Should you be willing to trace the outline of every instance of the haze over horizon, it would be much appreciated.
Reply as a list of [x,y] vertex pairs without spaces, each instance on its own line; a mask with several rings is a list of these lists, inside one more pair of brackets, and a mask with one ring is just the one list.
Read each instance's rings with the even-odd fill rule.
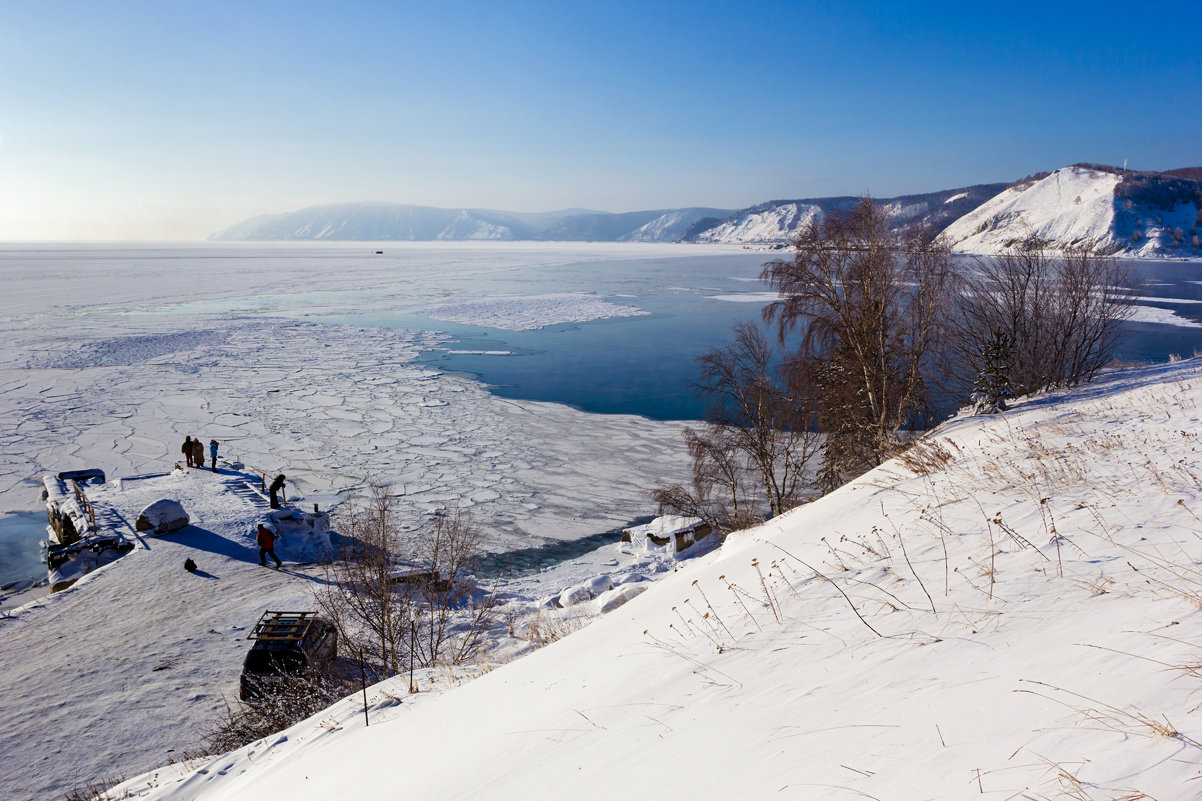
[[51,1],[0,8],[0,240],[198,240],[249,217],[321,204],[362,201],[527,211],[585,208],[614,211],[703,206],[735,209],[774,199],[871,193],[883,197],[1001,181],[1085,161],[1156,170],[1202,165],[1202,50],[1170,34],[1198,29],[1202,8],[1197,2],[1164,2],[1143,22],[1128,3],[1014,4],[1001,15],[969,4],[929,3],[916,10],[887,3],[768,2],[752,4],[470,2],[442,5],[357,2],[337,7],[314,3],[97,4]]

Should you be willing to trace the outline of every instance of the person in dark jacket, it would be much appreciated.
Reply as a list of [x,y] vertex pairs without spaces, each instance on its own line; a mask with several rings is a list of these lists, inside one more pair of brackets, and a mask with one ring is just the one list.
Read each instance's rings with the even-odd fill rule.
[[278,474],[272,482],[269,488],[270,498],[270,507],[274,509],[281,508],[278,495],[284,488],[286,478],[284,474]]
[[187,434],[181,450],[185,456],[187,467],[193,467],[193,443],[190,435]]
[[212,467],[212,472],[217,472],[217,457],[219,444],[215,439],[211,439],[209,445],[209,449]]
[[199,438],[194,438],[192,442],[193,450],[193,464],[192,466],[203,469],[205,463],[204,452],[204,446],[202,442]]
[[281,561],[274,552],[274,546],[275,536],[264,524],[259,523],[257,533],[257,540],[259,547],[259,558],[261,566],[266,566],[266,556],[270,555],[275,562],[275,569],[279,569],[283,563]]

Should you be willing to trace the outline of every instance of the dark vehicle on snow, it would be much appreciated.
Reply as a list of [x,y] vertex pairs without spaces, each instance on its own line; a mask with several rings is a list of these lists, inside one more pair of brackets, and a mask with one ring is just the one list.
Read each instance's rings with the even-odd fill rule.
[[337,654],[337,633],[332,624],[310,612],[266,611],[247,637],[254,642],[245,659],[240,681],[240,700],[251,704],[268,699],[291,677],[321,677],[327,674]]

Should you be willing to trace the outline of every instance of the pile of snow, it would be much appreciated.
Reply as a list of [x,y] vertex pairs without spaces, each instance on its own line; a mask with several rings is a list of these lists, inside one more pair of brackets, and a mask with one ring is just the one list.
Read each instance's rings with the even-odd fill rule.
[[[706,542],[710,546],[716,545],[719,533],[709,524],[698,518],[673,515],[663,515],[646,524],[625,529],[622,533],[623,543],[629,543],[632,549],[647,551],[656,551],[662,549],[669,553],[681,553],[687,551],[700,543]],[[715,535],[710,543],[711,535]]]
[[135,523],[135,531],[147,531],[157,534],[163,534],[178,530],[188,525],[190,520],[182,505],[174,499],[160,499],[147,506],[139,513]]
[[330,517],[328,513],[315,510],[311,512],[301,512],[291,509],[272,510],[269,515],[271,522],[265,526],[273,532],[276,538],[277,555],[283,553],[291,559],[301,562],[316,562],[328,560],[332,553],[330,534]]
[[1202,711],[1197,702],[1202,641],[1202,453],[1197,445],[1202,361],[1115,373],[1074,393],[1037,398],[999,416],[956,418],[934,431],[914,450],[821,499],[759,527],[730,535],[721,550],[686,564],[579,632],[438,696],[406,695],[407,676],[368,689],[370,727],[364,727],[361,697],[349,698],[308,721],[230,754],[166,767],[131,780],[122,789],[134,798],[208,801],[280,795],[301,800],[395,793],[445,799],[616,797],[723,798],[803,797],[916,799],[1013,798],[1193,798],[1202,784]]
[[636,308],[614,304],[591,295],[579,294],[546,294],[531,296],[497,296],[462,300],[427,307],[420,312],[431,319],[510,330],[531,330],[562,323],[576,323],[608,318],[645,315],[649,313]]
[[52,474],[44,474],[41,479],[43,490],[43,499],[45,503],[49,519],[53,520],[56,516],[70,522],[71,528],[78,534],[85,534],[90,529],[90,520],[80,505],[74,492],[68,489],[67,482]]

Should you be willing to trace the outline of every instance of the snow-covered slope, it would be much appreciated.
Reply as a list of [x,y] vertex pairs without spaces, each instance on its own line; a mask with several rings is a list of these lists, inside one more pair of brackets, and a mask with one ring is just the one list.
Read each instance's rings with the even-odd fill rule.
[[[703,220],[684,233],[682,240],[693,242],[733,244],[780,245],[788,244],[801,226],[831,213],[847,212],[858,200],[853,197],[832,197],[815,199],[774,201],[742,210],[723,220]],[[940,231],[949,223],[994,195],[1003,188],[1003,184],[989,184],[918,195],[912,195],[879,200],[889,211],[893,224],[898,227],[924,223]]]
[[826,210],[817,204],[803,201],[794,201],[759,207],[739,213],[716,226],[694,236],[694,241],[709,243],[739,243],[756,244],[786,242],[798,228],[816,217],[820,217]]
[[641,242],[673,242],[681,238],[688,229],[703,219],[719,217],[725,217],[730,211],[708,208],[691,208],[668,211],[638,228],[634,232],[623,237],[624,241]]
[[931,433],[920,447],[808,506],[729,538],[722,550],[677,571],[592,626],[441,696],[406,695],[405,679],[379,684],[368,692],[369,728],[357,695],[279,735],[219,758],[191,761],[133,779],[122,788],[136,798],[218,801],[280,797],[300,800],[357,797],[467,799],[657,798],[1096,799],[1197,799],[1202,782],[1202,675],[1202,458],[1198,438],[1202,362],[1196,360],[1115,373],[1074,393],[1032,399],[1003,416],[956,418]]
[[1199,231],[1202,195],[1196,182],[1187,179],[1079,165],[1061,169],[1038,180],[1016,184],[947,227],[945,233],[957,251],[992,255],[1033,236],[1050,241],[1054,247],[1089,247],[1105,252],[1143,256],[1164,255],[1199,255]]

